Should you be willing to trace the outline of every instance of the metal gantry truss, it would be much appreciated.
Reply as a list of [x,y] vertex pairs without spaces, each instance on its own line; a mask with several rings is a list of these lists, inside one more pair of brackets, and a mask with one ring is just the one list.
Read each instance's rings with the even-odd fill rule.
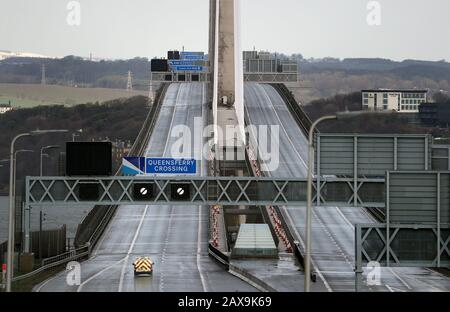
[[438,225],[414,224],[390,224],[389,228],[386,224],[357,224],[355,230],[356,272],[361,273],[364,265],[374,261],[382,266],[391,267],[446,267],[450,266],[450,225],[441,225],[438,229]]
[[[44,209],[54,206],[59,208],[72,207],[130,205],[172,205],[181,206],[192,205],[199,206],[203,205],[212,206],[216,205],[229,206],[306,206],[307,179],[297,179],[241,177],[151,177],[147,176],[127,177],[26,177],[25,200],[23,207],[24,225],[24,245],[27,252],[30,247],[30,221],[33,208]],[[380,197],[379,201],[374,201],[370,194],[375,192],[369,188],[364,189],[360,186],[367,184],[374,184],[379,187],[384,188],[384,179],[376,180],[360,179],[358,188],[353,188],[352,179],[346,178],[328,178],[321,181],[321,187],[318,195],[323,205],[348,207],[355,195],[362,207],[384,207],[384,198]],[[145,193],[139,192],[145,188]]]
[[[298,179],[239,177],[146,177],[89,177],[85,178],[67,177],[27,177],[26,182],[25,206],[101,205],[143,204],[150,205],[211,205],[234,206],[244,205],[249,206],[279,205],[286,206],[305,206],[307,179]],[[355,196],[362,207],[384,207],[384,199],[381,195],[377,201],[362,192],[372,193],[362,186],[366,184],[374,184],[380,188],[384,187],[384,179],[361,179],[355,189],[353,179],[341,178],[321,179],[320,190],[314,195],[320,197],[320,203],[328,205],[349,206]],[[144,198],[136,195],[134,188],[137,184],[147,186],[151,195]],[[81,189],[90,186],[98,189],[98,195],[86,199],[83,195]],[[183,197],[178,196],[176,192],[179,187],[185,188]]]

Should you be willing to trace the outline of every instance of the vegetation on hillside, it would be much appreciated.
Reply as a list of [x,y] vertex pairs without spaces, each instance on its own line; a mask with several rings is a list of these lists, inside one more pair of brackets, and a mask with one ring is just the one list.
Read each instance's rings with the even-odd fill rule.
[[[60,145],[61,149],[50,152],[50,158],[45,158],[45,174],[57,174],[59,153],[65,149],[65,141],[72,141],[72,134],[82,128],[82,137],[76,137],[77,141],[107,140],[114,141],[134,142],[149,111],[148,98],[143,96],[131,97],[133,98],[115,100],[102,103],[89,103],[72,107],[56,106],[41,106],[33,108],[11,111],[0,115],[0,161],[9,157],[10,143],[13,137],[18,134],[38,129],[66,129],[70,130],[68,134],[51,134],[21,139],[16,145],[16,150],[29,149],[36,151],[34,153],[20,155],[17,163],[18,167],[18,176],[33,175],[39,175],[39,155],[41,147],[51,145]],[[0,169],[0,191],[7,188],[9,176],[8,163],[0,163],[5,166]]]
[[[407,134],[421,134],[430,133],[434,135],[443,135],[442,131],[435,128],[429,128],[410,123],[411,114],[401,114],[393,112],[392,113],[370,114],[365,114],[341,120],[325,122],[319,125],[319,129],[324,132],[335,133],[369,133],[388,134],[392,133]],[[361,91],[348,94],[341,94],[328,98],[313,101],[303,107],[312,120],[316,120],[322,116],[333,114],[338,112],[353,111],[360,111],[362,107],[361,102]],[[441,96],[446,97],[442,93],[436,96]]]

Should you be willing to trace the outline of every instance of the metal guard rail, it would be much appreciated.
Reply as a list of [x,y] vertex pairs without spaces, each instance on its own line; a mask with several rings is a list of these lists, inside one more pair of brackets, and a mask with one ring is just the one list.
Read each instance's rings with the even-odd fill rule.
[[[296,101],[290,90],[283,84],[279,83],[270,84],[273,88],[277,90],[277,91],[283,99],[292,115],[302,131],[308,137],[310,129],[312,125],[312,121],[304,110]],[[317,129],[314,133],[318,133]]]
[[42,266],[39,268],[29,273],[16,277],[12,279],[13,282],[17,282],[28,278],[36,275],[37,274],[57,266],[64,264],[68,262],[77,260],[83,258],[88,257],[90,253],[90,246],[85,246],[80,248],[60,255],[42,260]]

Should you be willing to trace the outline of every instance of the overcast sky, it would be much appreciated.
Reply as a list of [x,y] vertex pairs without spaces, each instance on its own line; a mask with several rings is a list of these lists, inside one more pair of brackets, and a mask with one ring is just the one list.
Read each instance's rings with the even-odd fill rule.
[[[450,42],[449,38],[450,22],[450,0],[379,0],[381,7],[381,26],[369,26],[367,22],[369,0],[242,0],[243,48],[288,53],[301,53],[306,57],[380,57],[401,60],[405,59],[450,60]],[[167,49],[201,50],[206,51],[208,44],[208,28],[209,0],[79,0],[81,11],[81,25],[71,27],[67,22],[68,12],[67,8],[68,0],[0,0],[0,50],[31,52],[52,56],[78,55],[111,58],[131,58],[137,56],[149,57],[165,55]]]

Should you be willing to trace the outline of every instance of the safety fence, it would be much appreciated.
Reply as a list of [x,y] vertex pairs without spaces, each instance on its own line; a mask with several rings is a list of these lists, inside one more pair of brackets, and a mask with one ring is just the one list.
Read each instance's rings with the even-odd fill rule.
[[55,256],[67,252],[67,243],[66,234],[67,232],[65,224],[61,228],[57,229],[50,230],[36,231],[31,232],[31,251],[35,254],[36,258],[43,259]]

